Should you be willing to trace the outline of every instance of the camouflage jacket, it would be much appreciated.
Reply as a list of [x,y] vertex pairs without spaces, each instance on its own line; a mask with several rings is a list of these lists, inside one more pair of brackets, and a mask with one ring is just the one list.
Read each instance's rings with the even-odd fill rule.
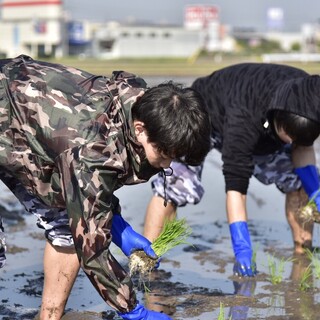
[[[91,279],[104,299],[108,300],[106,288],[112,271],[115,281],[121,281],[128,277],[123,270],[112,270],[122,268],[109,256],[110,233],[112,212],[121,208],[114,208],[115,198],[114,191],[123,185],[134,184],[146,181],[157,172],[146,160],[143,148],[137,143],[132,126],[131,107],[147,88],[144,80],[126,72],[114,72],[111,78],[96,76],[80,70],[56,64],[36,61],[25,55],[2,62],[0,73],[0,165],[12,177],[23,184],[29,193],[40,199],[50,207],[66,208],[70,219],[70,225],[78,255],[84,270]],[[110,303],[121,310],[117,303],[127,308],[118,296]]]

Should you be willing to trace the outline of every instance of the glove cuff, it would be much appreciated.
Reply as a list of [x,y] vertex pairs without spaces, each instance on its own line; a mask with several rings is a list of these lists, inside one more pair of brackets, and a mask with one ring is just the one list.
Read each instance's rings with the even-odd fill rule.
[[249,252],[252,253],[252,249],[249,231],[248,228],[247,222],[243,221],[239,221],[231,224],[229,226],[231,236],[232,244],[235,256],[236,256],[245,252]]
[[318,171],[315,165],[308,165],[304,167],[301,167],[297,168],[293,171],[297,174],[301,181],[303,187],[307,194],[309,198],[312,198],[319,189],[319,176]]
[[124,231],[131,227],[123,218],[120,214],[114,214],[112,221],[111,233],[112,237],[112,242],[118,246],[120,248],[124,247],[123,246],[123,235]]
[[147,315],[147,311],[144,306],[138,303],[137,303],[136,307],[132,310],[130,312],[124,313],[117,312],[119,316],[120,316],[125,320],[136,320],[145,319]]

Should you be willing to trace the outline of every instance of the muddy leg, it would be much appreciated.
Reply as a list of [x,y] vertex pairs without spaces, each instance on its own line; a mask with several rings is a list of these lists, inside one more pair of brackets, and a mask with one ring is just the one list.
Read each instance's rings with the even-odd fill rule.
[[64,312],[65,306],[79,270],[80,265],[75,251],[70,249],[61,249],[61,248],[52,246],[49,242],[47,242],[44,255],[44,284],[41,309],[39,320],[60,320]]
[[298,217],[298,213],[299,209],[306,205],[308,201],[308,198],[306,194],[303,189],[297,191],[291,192],[286,194],[286,217],[291,229],[294,243],[294,249],[295,253],[302,254],[305,248],[311,249],[312,245],[313,221],[307,222],[303,221]]

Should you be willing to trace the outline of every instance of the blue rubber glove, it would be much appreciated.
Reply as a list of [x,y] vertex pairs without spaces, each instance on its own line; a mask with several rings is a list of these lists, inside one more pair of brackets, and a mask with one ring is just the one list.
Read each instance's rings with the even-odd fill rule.
[[250,237],[247,224],[245,221],[238,221],[240,222],[235,222],[229,225],[232,243],[233,249],[235,256],[236,261],[235,262],[233,270],[234,274],[240,276],[247,276],[251,277],[256,275],[256,265],[252,261],[252,255],[253,253],[251,245]]
[[5,251],[6,253],[6,246],[4,230],[2,223],[2,220],[0,216],[0,268],[4,267],[6,260]]
[[317,168],[313,165],[306,165],[308,166],[296,168],[295,170],[294,170],[300,179],[302,183],[302,185],[308,196],[310,200],[312,199],[315,203],[317,207],[317,209],[320,213],[320,193],[319,176]]
[[147,239],[138,233],[134,231],[130,225],[123,219],[121,215],[117,214],[114,214],[113,218],[111,231],[112,237],[112,242],[116,244],[123,252],[127,256],[129,257],[131,253],[138,250],[142,250],[149,256],[154,259],[158,258],[151,246],[151,242]]
[[137,303],[137,306],[131,311],[127,313],[118,313],[119,316],[126,320],[172,320],[170,317],[163,313],[148,310],[144,308],[145,307]]

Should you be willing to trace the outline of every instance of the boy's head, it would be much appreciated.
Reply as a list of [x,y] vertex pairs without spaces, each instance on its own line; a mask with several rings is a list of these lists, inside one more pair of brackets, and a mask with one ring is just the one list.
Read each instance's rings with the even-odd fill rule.
[[277,130],[284,130],[294,143],[306,146],[312,145],[315,139],[319,136],[320,130],[320,77],[317,75],[309,75],[304,77],[295,78],[282,82],[277,88],[270,104],[269,118]]
[[320,133],[320,124],[317,122],[290,112],[282,110],[276,110],[272,112],[272,114],[274,127],[277,134],[281,139],[281,135],[287,135],[294,144],[305,146],[311,146],[318,137]]
[[190,88],[184,88],[180,85],[170,82],[148,89],[145,93],[135,104],[132,109],[133,121],[140,123],[140,129],[145,131],[148,143],[150,143],[164,159],[179,159],[183,158],[186,163],[192,165],[198,165],[203,161],[210,149],[210,137],[211,129],[210,120],[206,105],[201,96],[194,90]]

